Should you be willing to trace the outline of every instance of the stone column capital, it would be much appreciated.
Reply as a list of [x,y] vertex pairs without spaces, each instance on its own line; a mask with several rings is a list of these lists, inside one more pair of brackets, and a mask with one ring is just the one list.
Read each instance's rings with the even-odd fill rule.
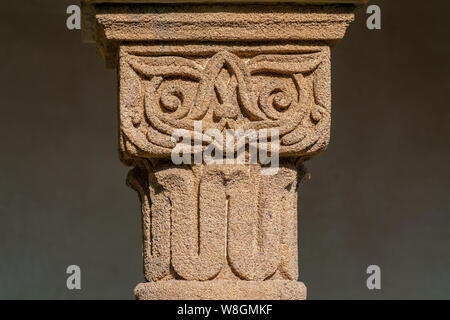
[[306,299],[306,287],[298,280],[297,231],[297,190],[307,171],[302,163],[324,150],[330,141],[331,103],[330,48],[343,37],[358,5],[364,4],[366,0],[223,1],[177,0],[82,0],[85,41],[94,40],[106,66],[118,69],[120,140],[121,160],[132,168],[126,182],[138,192],[142,205],[143,250],[145,282],[136,287],[135,294],[138,299]]

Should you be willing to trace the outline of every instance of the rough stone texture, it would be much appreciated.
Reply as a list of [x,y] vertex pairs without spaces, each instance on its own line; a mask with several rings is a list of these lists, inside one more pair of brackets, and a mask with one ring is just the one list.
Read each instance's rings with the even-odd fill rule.
[[[281,44],[273,45],[240,46],[232,45],[194,45],[134,46],[122,45],[120,51],[120,114],[121,146],[124,158],[154,158],[169,157],[176,144],[171,138],[175,129],[191,130],[193,136],[194,120],[202,120],[203,129],[215,128],[221,131],[225,128],[246,130],[251,129],[278,128],[280,132],[280,156],[311,156],[323,150],[329,141],[331,103],[330,94],[330,51],[328,46],[312,45]],[[223,106],[227,107],[228,114],[221,114]],[[221,97],[216,94],[218,88],[223,88]]]
[[[117,67],[119,79],[120,152],[122,162],[133,167],[126,182],[138,192],[142,205],[143,257],[146,282],[137,286],[135,293],[137,299],[306,299],[306,287],[298,281],[297,232],[297,190],[306,172],[303,162],[324,150],[329,143],[331,114],[330,81],[330,48],[343,36],[348,25],[353,19],[354,4],[364,1],[324,1],[332,4],[311,5],[319,1],[303,1],[299,4],[216,4],[212,5],[148,4],[154,1],[139,1],[145,4],[129,4],[135,1],[84,1],[85,25],[93,28],[98,50],[108,67]],[[175,130],[184,129],[195,140],[201,142],[199,149],[192,152],[191,158],[204,151],[211,138],[194,132],[194,121],[201,121],[203,133],[210,128],[222,133],[226,129],[278,129],[280,164],[276,175],[262,175],[262,163],[228,164],[212,164],[207,163],[176,165],[170,161],[171,153],[177,142],[171,137]],[[268,146],[275,138],[269,134]],[[234,141],[231,146],[236,153],[236,145]],[[246,148],[245,159],[250,157]]]
[[118,60],[118,49],[121,43],[130,41],[151,43],[155,41],[192,42],[249,42],[253,44],[257,41],[270,42],[285,42],[312,41],[316,43],[321,40],[326,41],[327,45],[332,45],[344,36],[346,28],[353,19],[353,13],[355,6],[344,1],[342,5],[310,5],[308,1],[304,1],[300,4],[286,3],[272,4],[213,4],[147,4],[121,5],[106,3],[91,4],[84,11],[85,39],[96,39],[98,52],[103,58],[108,68],[115,68]]
[[[240,3],[253,4],[260,3],[266,5],[275,3],[301,4],[310,5],[333,4],[346,5],[350,4],[357,5],[365,4],[369,0],[281,0],[277,1],[269,0],[81,0],[81,2],[83,13],[83,37],[85,41],[92,41],[96,39],[94,38],[95,26],[94,21],[99,5],[111,4],[116,5],[140,5],[152,3],[153,4],[184,4],[182,5],[191,4],[206,4],[210,5],[217,4],[233,4]],[[189,10],[184,10],[188,13],[189,13]],[[138,36],[136,33],[134,36]]]
[[306,173],[302,166],[299,175],[295,163],[284,159],[276,175],[262,176],[260,165],[208,165],[178,166],[166,161],[156,161],[140,160],[136,168],[129,173],[128,182],[139,194],[142,202],[144,245],[144,271],[147,281],[153,281],[175,279],[198,280],[224,279],[231,280],[254,280],[277,279],[296,280],[298,276],[297,259],[297,225],[296,209],[298,180]]
[[176,281],[170,280],[165,281],[141,283],[135,289],[135,297],[139,300],[302,300],[306,299],[306,287],[302,282],[278,280],[266,281],[231,281],[227,280],[207,281]]

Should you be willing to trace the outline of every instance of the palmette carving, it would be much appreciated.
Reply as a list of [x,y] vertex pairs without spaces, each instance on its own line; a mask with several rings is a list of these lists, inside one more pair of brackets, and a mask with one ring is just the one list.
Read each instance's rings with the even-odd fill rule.
[[279,130],[280,138],[280,156],[299,156],[312,155],[323,150],[329,142],[330,110],[329,64],[329,47],[319,47],[300,53],[278,54],[264,53],[243,55],[222,49],[214,53],[204,54],[200,56],[187,54],[155,56],[153,52],[134,52],[125,46],[121,49],[120,66],[120,87],[121,147],[124,158],[154,158],[169,157],[177,141],[171,137],[176,128],[188,130],[194,137],[194,120],[201,120],[203,131],[213,128],[222,131],[229,129],[255,130],[275,128]]
[[209,165],[177,166],[165,161],[159,161],[155,167],[147,160],[140,160],[128,176],[128,184],[138,191],[142,202],[144,257],[144,273],[148,281],[175,279],[193,280],[232,279],[254,280],[279,279],[295,280],[298,276],[297,261],[296,194],[299,176],[295,165],[289,161],[283,161],[277,174],[273,176],[262,176],[260,165]]

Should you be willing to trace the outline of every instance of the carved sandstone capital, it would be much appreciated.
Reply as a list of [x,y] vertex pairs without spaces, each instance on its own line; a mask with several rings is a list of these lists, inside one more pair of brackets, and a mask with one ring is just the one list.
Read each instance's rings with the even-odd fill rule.
[[[297,190],[306,172],[303,162],[324,150],[330,141],[331,104],[330,73],[330,50],[344,35],[353,18],[354,9],[364,0],[334,1],[298,0],[293,2],[249,1],[181,1],[83,0],[84,40],[94,40],[107,67],[117,69],[119,82],[120,159],[132,168],[126,182],[140,194],[142,213],[143,253],[145,282],[136,287],[135,294],[138,299],[306,299],[306,287],[298,280],[297,217]],[[276,169],[267,175],[267,162],[276,159]],[[182,163],[174,162],[174,151],[183,153]],[[208,161],[219,156],[223,156],[225,161]]]

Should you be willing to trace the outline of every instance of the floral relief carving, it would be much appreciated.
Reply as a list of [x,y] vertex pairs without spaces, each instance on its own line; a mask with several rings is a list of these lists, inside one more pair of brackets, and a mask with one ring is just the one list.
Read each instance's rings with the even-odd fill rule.
[[125,49],[121,56],[121,91],[121,136],[122,150],[127,156],[134,157],[157,158],[169,156],[176,143],[171,137],[175,129],[184,129],[194,133],[194,120],[202,120],[203,130],[213,128],[222,131],[229,129],[253,130],[278,128],[280,136],[280,156],[297,156],[313,154],[323,150],[328,143],[330,122],[329,51],[328,46],[305,53],[273,54],[260,54],[248,57],[222,50],[206,57],[188,56],[156,56],[129,53]]

